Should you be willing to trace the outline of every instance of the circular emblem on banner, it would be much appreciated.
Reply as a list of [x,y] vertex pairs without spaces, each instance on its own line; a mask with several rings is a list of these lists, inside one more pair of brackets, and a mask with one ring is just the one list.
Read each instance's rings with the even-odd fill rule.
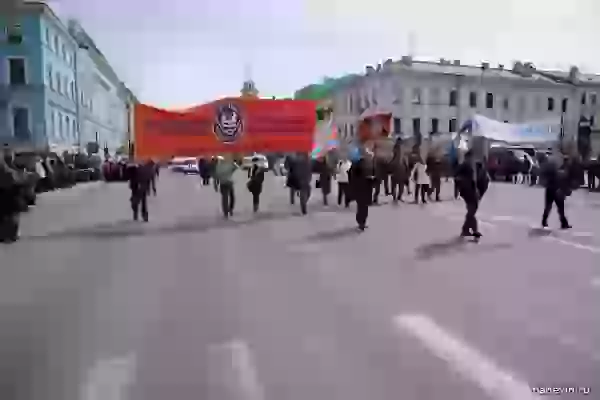
[[216,111],[214,129],[216,135],[223,143],[233,143],[243,134],[243,117],[239,108],[233,104],[228,103],[218,107]]

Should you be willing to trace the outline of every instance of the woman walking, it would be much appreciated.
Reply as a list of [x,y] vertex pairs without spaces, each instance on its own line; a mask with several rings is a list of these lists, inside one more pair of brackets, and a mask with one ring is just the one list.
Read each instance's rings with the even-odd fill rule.
[[256,213],[259,209],[260,200],[260,196],[262,192],[264,179],[265,169],[259,165],[259,161],[260,161],[258,157],[254,157],[252,160],[252,166],[250,170],[249,176],[249,180],[247,184],[248,190],[251,192],[253,201],[253,211]]
[[420,194],[422,203],[425,204],[427,203],[427,198],[429,191],[430,179],[427,173],[427,167],[422,158],[418,157],[416,161],[415,165],[411,173],[411,178],[415,184],[415,188],[414,197],[415,204],[419,204],[419,194]]

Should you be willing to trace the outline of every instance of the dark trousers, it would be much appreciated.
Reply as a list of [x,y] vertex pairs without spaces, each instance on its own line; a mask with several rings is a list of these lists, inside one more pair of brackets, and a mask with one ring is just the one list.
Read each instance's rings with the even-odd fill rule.
[[457,199],[458,199],[460,195],[459,184],[457,179],[455,177],[454,182],[454,198]]
[[224,217],[228,217],[232,215],[235,205],[235,192],[233,182],[221,182],[219,185],[221,197],[221,202],[222,210]]
[[349,189],[349,183],[347,182],[338,182],[338,205],[341,205],[343,200],[344,202],[345,207],[349,207],[350,202]]
[[369,204],[368,200],[363,198],[358,198],[356,204],[357,202],[356,211],[356,221],[359,227],[366,227],[366,224],[368,216],[369,208]]
[[17,241],[19,237],[19,233],[20,217],[19,213],[7,213],[0,216],[0,242],[5,243],[9,243]]
[[131,199],[131,206],[133,214],[133,219],[138,221],[139,215],[140,210],[144,221],[148,221],[149,215],[147,201],[147,190],[139,189],[139,190],[132,192]]
[[546,227],[548,217],[552,209],[552,205],[555,204],[556,206],[562,228],[569,225],[568,221],[565,215],[565,197],[556,190],[545,188],[544,209],[542,219],[542,225]]
[[202,184],[205,185],[205,186],[210,184],[210,176],[203,176],[202,179]]
[[415,203],[419,203],[419,195],[420,193],[422,203],[427,203],[427,199],[426,198],[428,194],[429,190],[429,185],[427,184],[416,184],[415,187],[414,197]]
[[595,188],[595,177],[594,173],[590,170],[589,169],[587,173],[588,181],[587,185],[589,190],[594,190]]
[[433,194],[435,194],[435,199],[436,201],[440,201],[441,183],[441,177],[432,177],[431,181],[432,185],[430,189],[430,199]]
[[376,203],[378,202],[378,198],[380,194],[382,181],[383,182],[385,194],[387,197],[390,193],[389,180],[389,175],[384,175],[384,176],[375,181],[373,197],[373,202]]
[[153,177],[150,182],[149,189],[153,192],[151,193],[155,196],[157,195],[156,182],[156,177]]
[[402,200],[403,192],[404,194],[404,189],[406,185],[405,181],[400,181],[393,178],[392,179],[391,192],[393,199],[393,200],[397,201],[398,200]]
[[253,210],[255,212],[259,211],[260,199],[261,192],[259,191],[254,191],[253,193],[252,191]]
[[215,192],[218,192],[219,190],[219,182],[217,178],[213,178],[213,185]]
[[295,198],[298,194],[299,191],[294,188],[290,187],[289,188],[289,196],[290,204],[293,205],[295,204]]
[[462,235],[468,235],[476,233],[479,233],[478,228],[478,223],[476,215],[478,208],[479,202],[474,198],[467,197],[469,198],[465,199],[466,211],[465,220],[462,229]]
[[307,204],[311,194],[311,188],[312,187],[308,186],[304,188],[302,188],[298,191],[299,193],[301,211],[303,215],[307,215]]

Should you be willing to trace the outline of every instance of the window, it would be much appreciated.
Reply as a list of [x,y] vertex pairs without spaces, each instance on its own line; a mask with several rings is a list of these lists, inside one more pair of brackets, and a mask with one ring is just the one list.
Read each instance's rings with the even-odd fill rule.
[[355,130],[354,125],[350,125],[350,133],[351,137],[354,137],[355,133]]
[[401,119],[395,117],[393,120],[393,132],[397,134],[400,133],[401,133],[402,129],[401,128]]
[[563,98],[562,100],[561,107],[561,111],[562,113],[566,113],[568,109],[568,98]]
[[47,81],[46,83],[49,88],[53,90],[54,89],[53,78],[53,74],[52,67],[49,63],[46,67],[47,71],[46,77],[47,75]]
[[509,98],[507,97],[503,99],[503,108],[506,110],[510,109],[509,108]]
[[526,112],[527,106],[526,102],[527,103],[525,96],[520,96],[518,99],[518,109],[520,113],[525,114]]
[[440,104],[440,89],[438,88],[432,88],[431,87],[429,95],[430,94],[429,104],[432,105],[436,105]]
[[58,133],[57,137],[62,138],[63,136],[63,120],[60,113],[57,113],[58,127]]
[[63,43],[61,47],[61,53],[62,57],[66,62],[67,56],[66,47]]
[[76,140],[78,136],[77,125],[77,123],[76,119],[73,119],[72,122],[72,127],[73,139]]
[[72,80],[69,84],[69,94],[71,99],[75,100],[75,88],[74,83]]
[[489,109],[493,109],[494,107],[494,97],[493,93],[487,92],[486,95],[486,108]]
[[54,36],[54,45],[53,50],[56,52],[58,52],[60,47],[59,42],[59,38],[56,34],[56,36]]
[[51,44],[51,37],[49,28],[46,28],[45,31],[45,39],[46,43],[50,48]]
[[457,132],[457,119],[453,118],[449,120],[449,132],[454,133],[452,132]]
[[507,123],[508,125],[509,121],[507,118],[505,121],[504,119],[504,123]]
[[590,101],[591,105],[596,105],[597,103],[597,94],[595,93],[591,93],[590,96]]
[[6,31],[7,41],[9,44],[18,45],[22,43],[23,41],[23,37],[22,33],[21,26],[20,24],[14,24],[12,28],[7,28]]
[[477,106],[477,92],[473,91],[471,91],[469,95],[469,106],[472,108],[476,108]]
[[62,85],[60,73],[56,72],[55,75],[56,79],[56,87],[58,92],[61,93],[62,93]]
[[50,118],[48,130],[48,137],[50,138],[54,137],[55,133],[55,126],[56,124],[54,111],[51,111],[50,114]]
[[432,118],[431,121],[431,133],[434,134],[438,133],[439,131],[439,119],[437,118]]
[[30,138],[29,119],[29,110],[24,107],[14,107],[12,115],[13,119],[12,122],[14,137],[18,139],[26,140]]
[[421,122],[420,118],[413,118],[412,120],[413,134],[416,135],[420,135],[421,133]]
[[555,106],[554,103],[554,98],[550,97],[548,97],[547,102],[547,110],[549,111],[553,111]]
[[581,103],[582,105],[586,105],[587,94],[585,92],[583,93],[582,94],[581,99]]
[[67,116],[65,116],[65,129],[66,133],[65,137],[68,138],[71,136],[70,127],[71,129],[70,118]]
[[12,85],[21,85],[26,84],[26,75],[25,58],[9,58],[9,83]]
[[450,92],[449,97],[449,106],[453,107],[457,106],[458,100],[458,92],[456,89],[452,89]]
[[422,98],[422,93],[420,88],[414,88],[412,94],[412,104],[421,104]]

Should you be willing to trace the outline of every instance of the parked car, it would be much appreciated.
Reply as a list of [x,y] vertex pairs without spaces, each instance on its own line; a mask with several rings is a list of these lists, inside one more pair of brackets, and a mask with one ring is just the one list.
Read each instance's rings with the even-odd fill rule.
[[168,169],[173,172],[183,173],[188,174],[199,174],[198,163],[198,159],[191,157],[175,157],[169,162]]

